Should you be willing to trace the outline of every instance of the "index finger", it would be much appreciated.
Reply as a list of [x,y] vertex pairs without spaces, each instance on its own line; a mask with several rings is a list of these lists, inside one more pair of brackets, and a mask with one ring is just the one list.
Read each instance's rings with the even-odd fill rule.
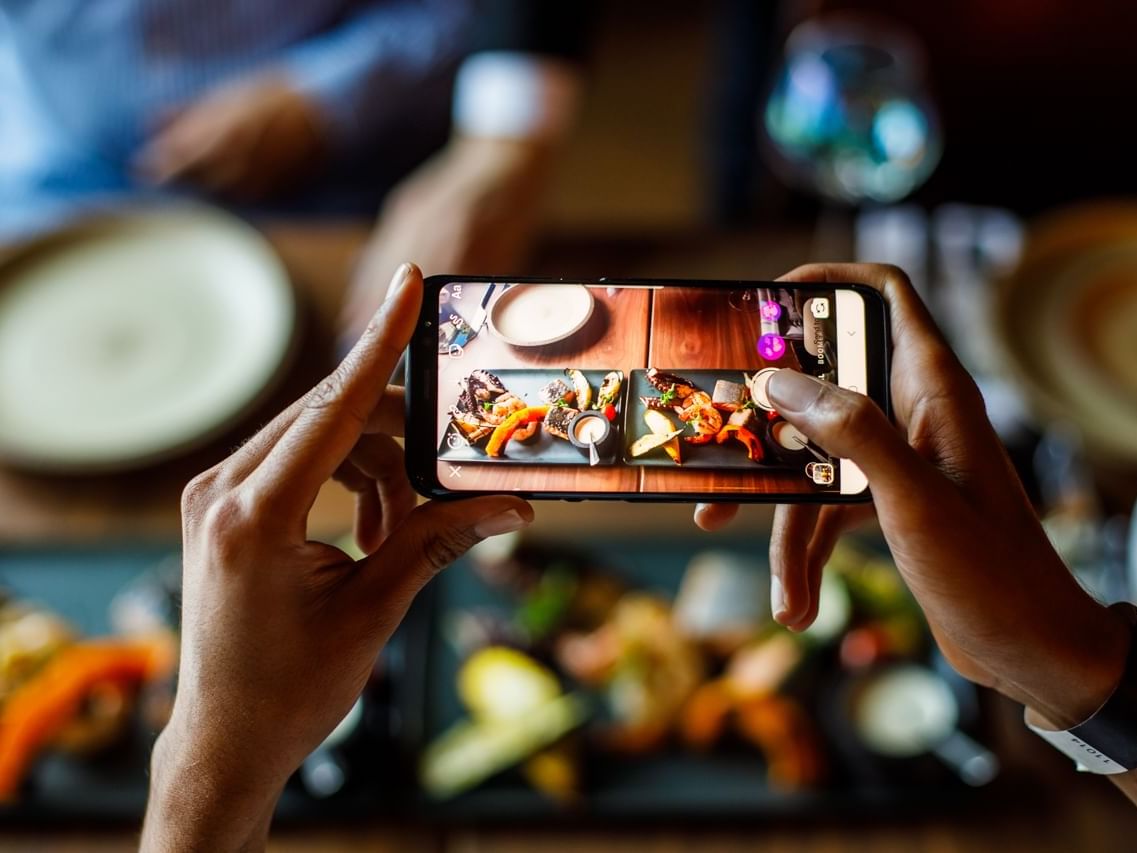
[[407,263],[396,272],[387,298],[358,342],[336,370],[306,398],[300,411],[246,482],[258,499],[267,502],[290,520],[302,523],[323,484],[330,478],[348,456],[366,429],[387,388],[387,384],[416,326],[422,298],[422,274],[416,266]]

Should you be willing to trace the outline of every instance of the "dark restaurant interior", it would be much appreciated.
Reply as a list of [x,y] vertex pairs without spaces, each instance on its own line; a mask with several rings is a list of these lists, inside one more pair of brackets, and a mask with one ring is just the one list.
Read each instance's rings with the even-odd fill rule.
[[[332,372],[365,331],[403,261],[430,275],[770,282],[804,263],[873,263],[899,266],[967,372],[1054,554],[1095,603],[1137,602],[1137,180],[1130,132],[1137,6],[1064,0],[959,3],[679,0],[288,0],[275,4],[195,0],[56,0],[0,4],[0,851],[136,850],[151,797],[145,849],[239,849],[161,827],[151,785],[153,744],[175,713],[183,614],[230,625],[188,578],[198,553],[192,479],[253,452],[284,410]],[[770,540],[785,523],[770,504],[747,503],[720,533],[692,523],[693,500],[662,503],[541,500],[528,527],[485,538],[427,584],[361,678],[362,690],[288,772],[259,824],[272,851],[495,851],[1118,851],[1132,849],[1137,821],[1130,788],[1084,772],[1023,725],[1023,695],[958,663],[938,612],[910,582],[883,511],[832,543],[809,628],[788,631],[772,614]],[[598,287],[586,330],[608,323],[574,373],[604,395],[604,359],[638,346],[665,369],[706,369],[683,315],[662,326],[662,300]],[[969,527],[929,497],[922,543],[954,538],[1010,592],[1006,625],[1043,609],[1013,527]],[[333,465],[301,522],[301,538],[366,563],[352,480]],[[484,316],[495,286],[467,287],[485,298],[467,345],[497,355],[504,378],[563,363],[560,348],[524,348]],[[250,597],[249,683],[259,683],[257,625],[274,622]],[[288,708],[275,708],[260,736],[287,755]],[[935,415],[973,437],[958,399],[929,397]],[[930,366],[895,359],[893,385],[932,383]],[[680,459],[660,438],[638,488]],[[295,643],[335,650],[336,623]],[[648,339],[632,339],[620,325],[649,315],[656,312]],[[217,796],[218,815],[237,814],[239,797]],[[945,462],[946,483],[972,475]],[[437,400],[442,444],[448,402]]]

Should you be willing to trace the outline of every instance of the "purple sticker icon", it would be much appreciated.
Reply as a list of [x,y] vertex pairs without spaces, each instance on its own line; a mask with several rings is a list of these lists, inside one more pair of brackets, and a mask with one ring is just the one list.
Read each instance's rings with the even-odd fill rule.
[[761,305],[760,313],[763,320],[772,322],[776,321],[780,318],[782,311],[781,305],[777,301],[767,300]]
[[757,342],[757,350],[760,356],[768,360],[775,361],[780,359],[785,353],[786,347],[784,339],[780,335],[772,333],[768,333],[762,335]]

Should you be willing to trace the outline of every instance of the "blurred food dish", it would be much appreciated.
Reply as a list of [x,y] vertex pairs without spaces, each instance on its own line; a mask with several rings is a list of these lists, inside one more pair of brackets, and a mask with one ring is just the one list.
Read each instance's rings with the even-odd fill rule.
[[1002,340],[1009,368],[1020,381],[1036,414],[1047,421],[1066,421],[1078,426],[1092,454],[1137,463],[1137,204],[1105,203],[1071,208],[1043,219],[1030,231],[1022,263],[997,292],[995,319],[998,337]]
[[511,287],[498,297],[489,310],[488,321],[492,333],[508,344],[521,347],[546,346],[566,339],[581,330],[592,316],[595,305],[594,298],[588,288],[581,285],[518,284]]
[[848,807],[864,796],[891,810],[904,803],[943,802],[966,786],[938,750],[976,722],[973,705],[952,706],[952,720],[907,755],[886,757],[865,747],[841,698],[855,685],[888,671],[927,670],[934,660],[926,627],[890,561],[845,542],[827,566],[817,622],[803,634],[792,633],[771,622],[763,547],[737,539],[714,551],[700,551],[688,541],[634,536],[600,543],[511,540],[474,548],[468,565],[442,575],[406,626],[422,656],[416,667],[423,680],[401,691],[404,744],[418,767],[424,813],[435,817],[512,820],[568,814],[628,818],[665,815],[671,819],[747,817]]
[[24,468],[57,472],[101,472],[127,469],[159,461],[203,443],[236,420],[261,398],[280,374],[290,352],[296,323],[294,298],[283,264],[255,230],[233,217],[201,206],[132,211],[74,226],[9,254],[0,266],[0,458]]

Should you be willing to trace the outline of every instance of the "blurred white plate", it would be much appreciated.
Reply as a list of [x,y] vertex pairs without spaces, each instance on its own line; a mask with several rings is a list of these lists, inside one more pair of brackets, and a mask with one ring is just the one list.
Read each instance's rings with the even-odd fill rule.
[[133,212],[72,227],[6,258],[0,268],[0,457],[21,467],[56,472],[112,471],[132,468],[164,459],[204,442],[232,424],[270,388],[290,353],[296,318],[294,299],[284,268],[266,241],[253,229],[231,216],[205,208],[188,207]]
[[1036,412],[1045,419],[1071,422],[1079,428],[1090,450],[1118,461],[1137,461],[1137,205],[1099,204],[1070,209],[1051,216],[1032,228],[1024,258],[1014,276],[1001,286],[996,303],[996,323],[1011,367],[1023,385]]
[[594,299],[588,287],[576,284],[516,284],[506,291],[493,303],[488,318],[491,332],[507,343],[522,347],[544,346],[566,339],[582,329],[591,317],[594,309]]

